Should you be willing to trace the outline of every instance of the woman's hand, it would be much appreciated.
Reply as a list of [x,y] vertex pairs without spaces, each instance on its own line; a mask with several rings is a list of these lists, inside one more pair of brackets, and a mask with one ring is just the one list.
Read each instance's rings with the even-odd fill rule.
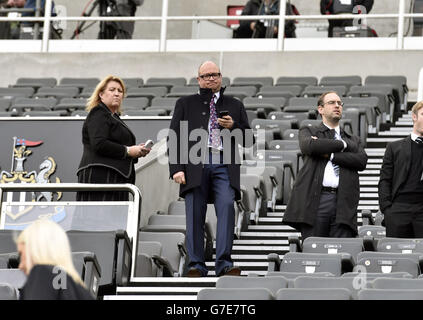
[[146,156],[150,151],[152,149],[148,149],[144,147],[144,144],[139,144],[141,145],[136,145],[128,147],[128,155],[133,158],[137,158]]

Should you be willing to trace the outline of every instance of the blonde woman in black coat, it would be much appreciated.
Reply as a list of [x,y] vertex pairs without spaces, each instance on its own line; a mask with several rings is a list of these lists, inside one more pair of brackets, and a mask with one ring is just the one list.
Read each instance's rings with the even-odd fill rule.
[[[82,131],[83,153],[77,172],[79,183],[95,183],[110,184],[135,183],[135,174],[134,165],[140,157],[145,157],[151,149],[144,148],[144,144],[137,145],[135,136],[130,129],[120,118],[122,101],[125,95],[125,85],[120,78],[113,76],[108,76],[99,83],[88,101],[87,106],[88,115],[83,125]],[[86,191],[77,193],[77,201],[127,201],[129,197],[127,192],[111,192]]]

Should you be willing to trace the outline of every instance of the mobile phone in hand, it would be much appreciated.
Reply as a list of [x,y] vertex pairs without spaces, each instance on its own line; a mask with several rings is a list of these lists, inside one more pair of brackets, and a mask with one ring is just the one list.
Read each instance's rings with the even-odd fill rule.
[[229,111],[225,110],[223,110],[219,112],[219,118],[223,118],[225,116],[229,115]]
[[144,145],[145,148],[150,149],[151,149],[154,144],[155,143],[151,140],[147,140]]

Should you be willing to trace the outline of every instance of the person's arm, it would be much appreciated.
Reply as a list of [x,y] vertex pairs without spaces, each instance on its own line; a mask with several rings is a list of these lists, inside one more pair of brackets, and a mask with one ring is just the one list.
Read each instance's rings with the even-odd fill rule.
[[321,0],[320,3],[320,11],[322,15],[324,15],[331,14],[332,0]]
[[391,144],[388,144],[384,155],[382,167],[380,173],[380,177],[378,187],[378,194],[379,206],[382,213],[389,207],[392,205],[392,188],[394,165],[393,153],[392,149]]
[[185,165],[180,163],[180,143],[181,135],[180,137],[181,122],[184,118],[184,108],[182,104],[181,99],[178,99],[175,106],[169,129],[169,134],[167,140],[167,150],[169,158],[169,166],[170,178],[173,179],[174,174],[181,172],[185,172]]
[[368,157],[362,146],[360,141],[358,137],[355,140],[349,139],[347,143],[347,148],[344,150],[346,151],[334,153],[333,157],[332,162],[342,167],[348,168],[352,170],[362,171],[366,168]]
[[311,131],[310,127],[302,127],[299,132],[299,142],[301,151],[304,155],[315,156],[320,156],[329,158],[331,153],[339,152],[343,150],[344,146],[343,142],[340,140],[323,138],[319,138],[313,135]]
[[[253,6],[251,2],[252,1],[248,1],[245,6],[241,14],[242,15],[256,15],[257,13],[253,11]],[[254,20],[239,20],[240,22],[240,27],[245,28],[250,28],[252,22],[256,21]]]
[[86,126],[91,146],[95,152],[103,156],[116,159],[123,159],[129,156],[135,158],[139,157],[143,155],[142,147],[136,145],[128,147],[124,145],[111,140],[110,139],[110,132],[112,129],[112,120],[109,115],[96,107],[97,108],[92,109],[86,120]]

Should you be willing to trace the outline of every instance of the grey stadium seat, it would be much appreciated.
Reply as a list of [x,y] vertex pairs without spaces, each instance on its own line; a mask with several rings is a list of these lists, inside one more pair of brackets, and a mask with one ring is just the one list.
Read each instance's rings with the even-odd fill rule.
[[59,100],[59,99],[64,98],[73,98],[79,95],[79,89],[78,87],[74,87],[68,86],[70,87],[52,87],[54,88],[46,87],[42,87],[37,90],[37,91],[34,95],[34,97],[45,98],[49,97],[53,97]]
[[363,225],[358,227],[358,236],[360,237],[369,236],[378,239],[386,237],[386,229],[384,226],[374,225]]
[[12,286],[8,284],[4,284],[0,283],[0,300],[18,300],[19,295],[17,289]]
[[34,93],[35,89],[31,87],[15,88],[8,88],[0,87],[0,97],[7,98],[23,97],[27,98],[31,97]]
[[135,78],[122,78],[122,82],[123,81],[126,88],[133,87],[142,87],[144,83],[143,79],[138,77],[133,77]]
[[167,87],[161,86],[159,87],[143,87],[139,88],[131,87],[133,88],[128,88],[127,93],[127,97],[146,97],[151,101],[153,98],[158,97],[164,97],[168,92],[168,91]]
[[55,117],[66,116],[67,114],[68,113],[64,110],[53,110],[49,111],[39,110],[33,110],[31,111],[27,111],[23,112],[22,116],[29,117]]
[[265,288],[272,292],[273,295],[276,295],[276,293],[279,289],[286,288],[288,283],[287,279],[281,276],[277,277],[249,277],[227,276],[223,276],[218,279],[216,283],[216,288],[237,288],[241,289],[258,288]]
[[[342,254],[331,254],[311,253],[307,253],[287,252],[280,263],[279,271],[296,272],[304,272],[308,273],[323,272],[329,272],[339,277],[342,273]],[[268,271],[274,271],[273,269]]]
[[26,111],[48,111],[53,110],[53,108],[57,103],[57,99],[55,98],[50,97],[48,98],[16,98],[10,108],[12,110],[16,110],[20,113],[22,113]]
[[357,264],[355,268],[361,267],[361,268],[365,267],[366,272],[379,272],[383,273],[398,272],[408,272],[415,278],[421,273],[419,264],[421,263],[420,254],[405,254],[397,253],[375,252],[364,251],[357,255]]
[[185,78],[181,77],[151,77],[153,78],[148,78],[144,85],[145,87],[152,86],[162,86],[164,85],[172,87],[175,86],[185,86],[187,82]]
[[358,299],[361,300],[423,300],[423,289],[362,289],[358,294]]
[[149,106],[150,101],[149,100],[148,98],[144,97],[134,97],[132,98],[125,98],[122,103],[122,108],[125,110],[131,109],[140,110],[144,109]]
[[74,86],[80,88],[80,89],[86,87],[91,87],[95,88],[100,82],[100,78],[85,78],[69,77],[65,77],[60,80],[60,86]]
[[388,84],[393,86],[394,90],[394,94],[396,101],[400,106],[400,110],[406,111],[407,107],[408,94],[407,79],[405,76],[367,76],[365,79],[365,85],[378,84]]
[[375,278],[371,283],[371,287],[375,289],[419,289],[423,290],[423,279],[419,279],[399,278]]
[[232,85],[237,86],[253,85],[259,87],[268,86],[272,86],[273,84],[273,78],[271,77],[235,77],[232,81]]
[[69,239],[72,251],[87,251],[95,254],[101,269],[101,276],[99,286],[99,294],[102,295],[106,292],[114,292],[117,286],[127,285],[129,278],[131,254],[132,246],[125,231],[121,230],[111,231],[84,231],[70,230],[66,232]]
[[294,281],[294,288],[328,288],[326,289],[335,288],[343,288],[347,289],[351,292],[353,300],[357,298],[358,291],[364,288],[369,288],[370,286],[369,282],[359,283],[355,283],[351,278],[343,277],[303,277],[299,276]]
[[0,283],[6,283],[17,289],[21,289],[24,285],[27,279],[27,277],[24,273],[24,272],[19,269],[0,269]]
[[299,142],[294,140],[274,140],[270,142],[269,147],[270,150],[298,150],[300,149],[299,144]]
[[260,216],[264,216],[266,214],[267,198],[266,189],[264,183],[263,178],[256,174],[241,174],[240,179],[240,184],[247,190],[249,201],[250,199],[249,208],[252,210],[249,219],[257,224]]
[[335,91],[339,97],[342,97],[346,95],[347,91],[347,87],[338,85],[339,86],[308,86],[303,90],[302,95],[304,97],[318,97],[322,94],[329,91]]
[[347,87],[347,89],[352,86],[355,85],[361,85],[362,81],[361,76],[356,75],[354,76],[325,76],[320,79],[319,84],[319,85],[324,86],[342,85]]
[[298,96],[290,90],[286,90],[285,87],[281,86],[266,86],[266,87],[259,88],[261,89],[257,92],[256,96],[260,98],[267,97],[283,97],[288,100],[293,97],[294,97]]
[[288,288],[293,288],[295,279],[299,277],[334,277],[333,273],[327,272],[317,272],[309,274],[310,273],[300,272],[293,272],[273,271],[268,271],[265,275],[265,277],[279,277],[281,276],[288,280]]
[[398,279],[407,278],[413,278],[413,277],[410,273],[406,272],[393,272],[389,273],[371,272],[361,273],[363,272],[347,272],[343,274],[340,276],[345,277],[351,278],[360,277],[365,277],[366,281],[371,281],[376,279],[379,278],[400,278]]
[[204,288],[199,291],[197,296],[197,300],[259,300],[273,300],[274,297],[271,292],[267,289],[263,288],[251,288],[242,290],[238,289],[224,288]]
[[329,288],[331,289],[323,288],[289,288],[285,289],[280,289],[277,293],[276,300],[351,300],[352,296],[351,292],[347,289],[343,288]]
[[42,86],[49,87],[53,87],[57,85],[57,79],[52,77],[22,77],[17,79],[16,84],[16,85],[23,86],[30,86],[35,88],[38,87],[44,87]]
[[152,257],[155,256],[161,257],[162,253],[162,244],[157,241],[138,241],[138,245],[136,262],[135,269],[135,277],[153,277],[162,276],[164,272],[160,269],[158,267],[154,262]]
[[141,110],[135,110],[131,109],[123,110],[123,112],[122,116],[166,116],[168,115],[168,111],[166,109],[158,108],[153,108],[155,109]]
[[276,85],[298,85],[304,88],[309,85],[313,85],[314,86],[318,84],[318,80],[317,78],[313,76],[303,77],[294,77],[280,76],[276,81]]
[[255,96],[257,92],[257,88],[254,86],[232,86],[232,85],[227,87],[224,94],[227,96],[231,96],[237,98],[242,101],[243,101],[243,99],[247,97],[251,97]]
[[181,277],[185,266],[186,256],[186,249],[184,244],[185,240],[185,234],[178,232],[150,232],[142,231],[139,232],[138,241],[155,241],[160,242],[162,247],[161,256],[153,255],[152,257],[155,264],[165,272],[162,276],[175,277]]
[[53,107],[53,110],[65,110],[69,112],[72,112],[76,110],[85,110],[87,102],[86,99],[76,98],[62,98],[58,104]]
[[350,254],[354,261],[356,261],[357,255],[361,252],[365,250],[364,243],[362,238],[339,238],[317,237],[308,237],[303,241],[302,246],[302,251],[305,253],[346,253]]
[[299,129],[289,129],[284,131],[282,139],[283,138],[285,140],[294,140],[298,141]]
[[377,251],[383,252],[406,253],[418,253],[423,254],[423,239],[416,239],[394,238],[389,237],[383,238],[378,240],[377,247]]
[[263,98],[255,97],[247,97],[243,99],[243,102],[245,106],[252,105],[258,105],[262,104],[266,105],[270,104],[274,106],[276,108],[275,111],[281,111],[282,109],[285,105],[287,101],[284,97],[261,97]]
[[198,88],[193,86],[174,86],[176,87],[172,87],[170,91],[166,96],[169,97],[179,97],[191,95],[196,94],[199,92]]

